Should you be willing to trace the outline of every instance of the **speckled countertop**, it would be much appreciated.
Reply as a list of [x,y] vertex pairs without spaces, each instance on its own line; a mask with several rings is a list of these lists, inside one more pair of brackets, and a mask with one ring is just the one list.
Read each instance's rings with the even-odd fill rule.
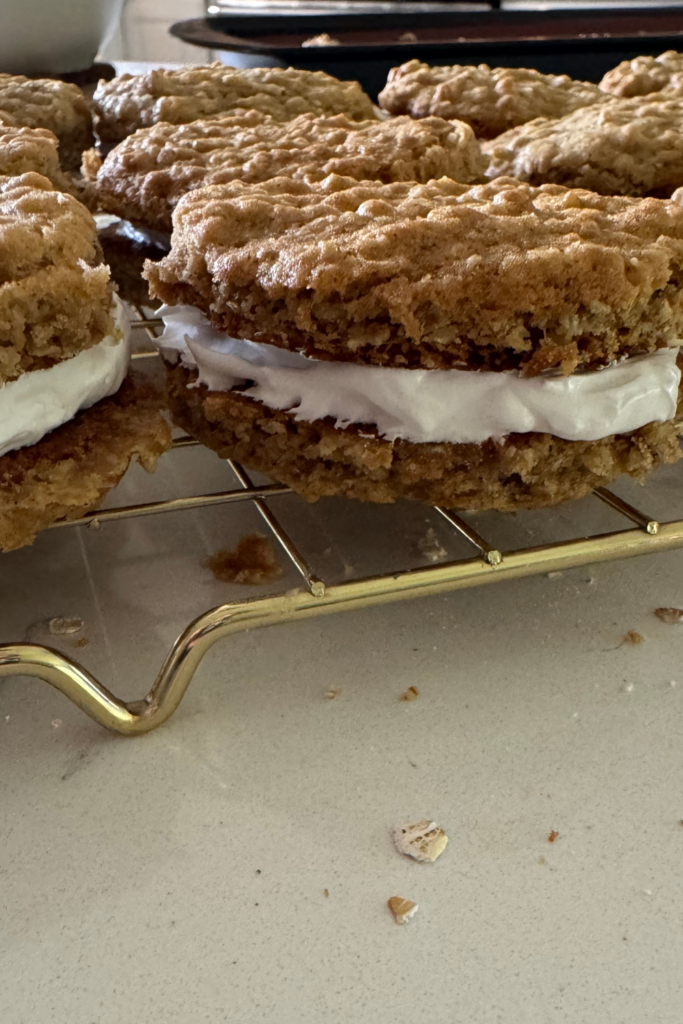
[[[130,740],[107,734],[42,682],[8,679],[0,688],[1,836],[0,1018],[4,1024],[321,1024],[407,1024],[418,1019],[440,1024],[679,1024],[683,991],[683,667],[683,627],[660,623],[653,608],[683,604],[683,550],[240,634],[212,648],[172,722],[148,736]],[[259,526],[253,510],[233,506],[44,534],[33,548],[2,557],[1,640],[33,639],[63,647],[126,699],[145,693],[173,638],[195,613],[245,592],[219,583],[201,566],[206,556]],[[288,496],[271,504],[326,578],[425,562],[419,548],[430,525],[450,558],[463,553],[445,524],[417,505],[375,509],[332,500],[311,508]],[[153,477],[134,470],[111,500],[119,503],[228,486],[229,469],[209,452],[186,448],[164,459]],[[478,528],[507,546],[614,527],[611,511],[591,498],[551,514],[476,517]],[[410,862],[391,847],[391,828],[426,816],[441,823],[451,841],[435,865]],[[617,489],[664,519],[681,514],[683,467],[669,469],[643,492],[628,483]],[[394,894],[417,901],[421,908],[407,927],[396,926],[385,904]],[[81,616],[86,626],[77,636],[50,636],[45,623],[54,615]],[[411,704],[398,699],[410,684],[421,692]],[[642,644],[621,644],[628,629],[644,636]],[[287,573],[278,589],[297,584]]]

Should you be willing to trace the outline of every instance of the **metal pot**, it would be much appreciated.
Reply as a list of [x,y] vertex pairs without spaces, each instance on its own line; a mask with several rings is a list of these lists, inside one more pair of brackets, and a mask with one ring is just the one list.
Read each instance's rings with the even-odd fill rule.
[[43,72],[50,74],[61,74],[85,69],[91,66],[98,51],[109,39],[118,25],[124,0],[0,0],[0,72],[35,74]]

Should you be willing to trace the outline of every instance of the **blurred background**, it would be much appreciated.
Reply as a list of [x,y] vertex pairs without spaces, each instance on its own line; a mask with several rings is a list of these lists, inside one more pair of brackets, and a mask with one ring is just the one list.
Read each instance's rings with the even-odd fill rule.
[[[185,0],[127,0],[119,29],[102,51],[103,60],[147,61],[151,60],[199,63],[213,58],[211,51],[198,48],[168,35],[168,28],[173,22],[206,16],[208,8],[243,11],[250,7],[268,8],[268,1],[242,0]],[[603,8],[623,11],[627,9],[680,7],[682,0],[554,0],[500,0],[500,9],[541,11]],[[454,3],[448,7],[465,11],[481,11],[481,3]],[[324,8],[326,0],[311,0]],[[242,62],[237,54],[236,62]]]

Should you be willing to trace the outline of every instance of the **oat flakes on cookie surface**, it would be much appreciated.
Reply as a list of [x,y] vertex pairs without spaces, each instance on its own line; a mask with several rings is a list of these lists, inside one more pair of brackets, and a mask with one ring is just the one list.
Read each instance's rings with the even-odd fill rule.
[[269,68],[235,69],[217,62],[211,65],[187,67],[172,71],[159,69],[137,76],[126,74],[107,82],[100,82],[93,98],[96,130],[102,143],[117,143],[139,128],[148,127],[163,121],[174,124],[183,124],[205,118],[253,108],[283,121],[307,112],[319,115],[344,113],[355,120],[372,119],[375,115],[372,102],[356,81],[343,82],[321,71],[314,72],[292,68]]
[[40,175],[28,173],[17,177],[0,177],[0,383],[14,379],[25,371],[47,367],[69,355],[98,343],[111,328],[111,292],[108,269],[103,265],[92,216],[75,198],[53,189],[52,183]]
[[560,117],[576,109],[605,99],[600,89],[591,83],[574,80],[565,75],[547,75],[532,69],[514,68],[491,68],[484,64],[477,66],[447,66],[433,67],[417,60],[412,60],[390,71],[386,85],[379,96],[379,105],[393,115],[408,114],[415,118],[437,116],[447,119],[459,119],[471,125],[477,136],[485,139],[493,138],[509,129],[538,117]]
[[602,104],[580,109],[558,120],[541,118],[513,129],[482,146],[490,161],[487,176],[493,178],[503,175],[510,175],[533,184],[554,183],[576,188],[584,188],[609,196],[648,196],[669,197],[675,189],[683,184],[683,98],[668,98],[658,95],[627,99],[614,99]]
[[23,76],[0,73],[0,123],[12,127],[46,128],[58,137],[60,159],[64,170],[75,171],[79,169],[83,151],[93,144],[92,119],[89,107],[84,95],[77,86],[52,79],[30,79]]
[[354,121],[345,114],[317,116],[307,112],[286,123],[258,111],[245,111],[233,115],[181,125],[163,123],[135,132],[111,151],[97,173],[96,186],[102,209],[146,227],[170,232],[172,211],[182,195],[196,188],[233,181],[260,182],[282,175],[320,181],[332,172],[359,180],[402,181],[425,181],[446,176],[462,182],[481,180],[487,163],[470,126],[431,117],[419,122],[403,116],[390,121],[369,120]]
[[674,94],[683,95],[683,54],[670,49],[657,57],[647,56],[640,56],[630,60],[625,60],[605,74],[598,87],[604,91],[623,98],[642,96],[653,93]]
[[171,304],[190,303],[210,317],[215,327],[236,337],[265,342],[320,359],[409,368],[521,369],[530,376],[555,367],[563,371],[600,366],[622,357],[677,343],[683,331],[683,208],[671,202],[609,197],[549,184],[538,189],[510,178],[469,187],[444,178],[427,184],[358,182],[333,175],[317,184],[278,178],[259,185],[232,184],[201,189],[184,196],[175,210],[172,253],[145,272],[157,297]]

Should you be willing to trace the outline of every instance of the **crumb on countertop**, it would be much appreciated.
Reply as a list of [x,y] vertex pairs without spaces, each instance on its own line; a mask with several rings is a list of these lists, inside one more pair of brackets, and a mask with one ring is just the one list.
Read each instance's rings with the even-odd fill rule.
[[78,617],[70,617],[58,616],[51,618],[48,622],[48,628],[50,633],[54,635],[68,635],[78,632],[84,628],[84,621]]
[[337,698],[341,691],[338,689],[332,688],[327,690],[324,695],[325,699],[329,700],[333,700]]
[[559,836],[559,831],[552,829],[548,835],[547,840],[550,843],[554,843]]
[[419,861],[433,863],[444,851],[448,843],[448,837],[443,830],[434,822],[427,818],[414,823],[396,827],[393,831],[393,840],[398,851]]
[[671,607],[660,607],[655,610],[654,614],[663,622],[669,624],[683,624],[683,609]]
[[624,636],[622,643],[634,645],[640,644],[644,642],[644,638],[641,634],[634,630],[629,630]]
[[276,558],[272,543],[269,539],[255,533],[242,538],[234,550],[223,549],[209,558],[204,564],[220,582],[250,585],[261,585],[272,581],[282,576],[283,570]]
[[427,531],[424,537],[421,537],[417,545],[419,553],[430,562],[436,562],[443,558],[447,555],[447,551],[442,545],[434,528],[430,526]]
[[408,922],[414,915],[418,909],[418,904],[399,896],[393,896],[386,902],[397,924],[402,925]]
[[413,685],[412,685],[407,688],[407,690],[401,694],[400,699],[403,702],[411,702],[417,699],[419,695],[419,689]]

